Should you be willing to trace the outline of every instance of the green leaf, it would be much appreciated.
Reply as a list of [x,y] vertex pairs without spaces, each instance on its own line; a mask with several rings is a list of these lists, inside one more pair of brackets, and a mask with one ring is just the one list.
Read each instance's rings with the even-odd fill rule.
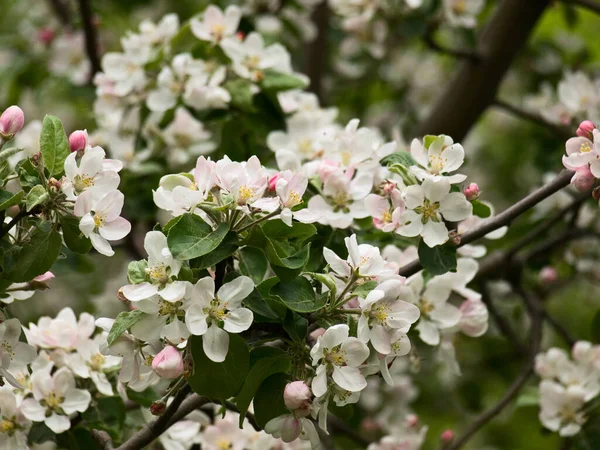
[[169,229],[168,236],[168,246],[174,256],[181,260],[187,260],[199,257],[207,254],[216,249],[226,236],[229,230],[229,225],[222,222],[214,232],[211,227],[198,216],[194,214],[187,213],[181,216],[181,219]]
[[[259,290],[254,289],[251,293],[243,302],[245,306],[255,313],[267,319],[279,319],[279,317],[273,310],[269,304],[258,291]],[[255,320],[257,319],[255,316]]]
[[332,292],[333,297],[335,297],[337,292],[337,287],[334,280],[332,276],[328,274],[315,273],[311,272],[306,272],[305,274],[315,279],[327,287],[330,292]]
[[307,82],[303,79],[297,76],[280,72],[272,69],[267,69],[263,72],[264,76],[260,84],[262,89],[274,92],[285,91],[293,89],[302,89],[307,87]]
[[49,196],[45,189],[42,185],[36,185],[29,191],[26,197],[26,211],[29,212],[35,207],[46,202],[49,198]]
[[407,167],[418,165],[410,153],[406,151],[399,151],[386,156],[379,162],[383,165],[389,165],[398,164]]
[[255,284],[261,283],[265,277],[268,266],[266,256],[260,248],[246,246],[239,251],[240,272],[245,275],[251,278]]
[[5,277],[15,282],[26,282],[49,270],[58,257],[62,246],[62,240],[61,236],[52,226],[49,222],[43,222],[35,226],[28,243],[21,248],[9,272],[5,274]]
[[291,339],[295,341],[304,343],[308,332],[308,323],[307,319],[292,311],[288,309],[286,316],[283,326],[284,330],[287,332]]
[[290,371],[291,367],[291,359],[282,351],[280,355],[262,358],[257,360],[253,365],[247,375],[243,386],[236,398],[236,403],[240,411],[240,428],[242,425],[247,411],[254,397],[262,382],[268,377],[276,373],[286,373]]
[[194,373],[188,380],[191,387],[195,392],[215,400],[224,401],[228,398],[235,396],[243,385],[249,370],[249,364],[250,356],[244,339],[236,334],[229,334],[229,347],[227,355],[224,361],[220,363],[214,362],[207,357],[202,347],[202,336],[191,336],[194,367]]
[[288,382],[288,375],[281,373],[272,375],[262,382],[254,397],[253,403],[256,422],[263,429],[268,421],[274,418],[285,414],[289,414],[289,410],[286,407],[283,398],[283,394],[285,387]]
[[288,240],[292,239],[300,243],[311,237],[317,233],[317,230],[315,226],[311,224],[306,224],[297,222],[293,222],[292,227],[290,227],[280,220],[270,220],[265,222],[264,222],[261,228],[265,236],[270,240],[278,241],[283,240]]
[[23,148],[16,147],[12,147],[2,151],[0,154],[0,163],[5,161],[9,159],[12,156],[24,150]]
[[50,115],[46,115],[43,121],[40,139],[40,149],[43,159],[44,166],[47,168],[51,176],[59,175],[64,170],[64,161],[70,153],[70,149],[67,137],[64,130],[62,123],[58,118]]
[[271,294],[279,297],[286,306],[293,311],[304,313],[317,311],[324,306],[325,300],[324,296],[318,299],[310,282],[305,277],[298,277],[286,283],[280,282],[271,289]]
[[442,136],[434,135],[425,135],[423,139],[423,144],[426,149],[430,149],[428,148],[437,140],[441,138],[443,139],[443,137]]
[[127,273],[127,277],[130,284],[139,284],[147,281],[148,277],[146,271],[148,264],[146,260],[142,260],[138,261],[133,261],[129,263]]
[[93,401],[89,408],[82,414],[82,416],[89,428],[100,429],[108,432],[114,440],[120,438],[120,432],[124,427],[126,415],[125,406],[123,400],[117,396],[112,397],[103,397]]
[[490,217],[491,213],[491,210],[489,206],[477,200],[471,202],[473,207],[473,215],[477,216],[481,218],[486,218]]
[[59,215],[59,220],[62,230],[63,238],[68,248],[74,252],[80,254],[87,254],[92,248],[91,240],[83,235],[80,230],[79,227],[80,218],[73,216]]
[[15,194],[5,190],[0,190],[0,211],[6,210],[8,208],[15,205],[19,204],[22,200],[24,196],[24,191],[20,191]]
[[209,253],[200,257],[190,260],[190,266],[194,269],[204,269],[213,266],[232,255],[237,250],[238,246],[237,234],[233,232],[228,232],[224,239],[218,246],[218,247]]
[[241,79],[231,80],[227,81],[223,86],[231,95],[231,104],[235,107],[246,112],[255,112],[256,108],[253,103],[253,99],[254,95],[252,91],[252,83],[248,80],[239,78]]
[[377,282],[375,281],[368,281],[364,283],[363,283],[357,287],[352,291],[353,295],[356,295],[365,298],[369,293],[370,292],[377,287]]
[[107,345],[109,346],[113,344],[119,337],[142,318],[144,314],[141,310],[134,310],[119,313],[115,320],[115,321],[109,332],[107,339]]
[[521,407],[534,406],[539,406],[539,401],[540,395],[538,387],[528,386],[522,389],[522,391],[518,398],[517,397],[516,404],[517,408]]
[[600,310],[598,310],[595,314],[592,321],[590,333],[591,335],[591,339],[594,344],[600,344]]
[[422,239],[419,243],[418,252],[419,259],[424,269],[428,271],[432,275],[440,275],[450,271],[456,272],[457,262],[457,258],[456,254],[457,248],[453,243],[449,242],[443,245],[430,248]]
[[266,249],[266,254],[271,264],[289,269],[300,269],[304,267],[310,255],[310,242],[307,246],[303,247],[296,251],[294,247],[288,244],[269,240]]

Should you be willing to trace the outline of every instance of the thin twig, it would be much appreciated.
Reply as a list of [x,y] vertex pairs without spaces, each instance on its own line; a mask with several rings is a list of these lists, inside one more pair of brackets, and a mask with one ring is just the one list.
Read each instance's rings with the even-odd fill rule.
[[557,126],[548,122],[538,115],[534,113],[521,109],[511,104],[498,99],[496,99],[492,105],[493,106],[503,110],[515,116],[526,120],[545,128],[555,134],[560,138],[567,139],[573,135],[571,134],[567,128]]
[[20,220],[30,215],[34,215],[33,211],[28,212],[25,210],[20,210],[12,219],[7,225],[0,230],[0,239],[4,237]]
[[90,64],[90,82],[92,81],[95,74],[101,70],[100,60],[98,52],[98,45],[97,30],[93,20],[93,12],[90,4],[90,0],[78,0],[79,4],[82,23],[85,39],[85,48]]
[[[461,236],[461,240],[459,247],[475,241],[483,237],[489,233],[502,227],[508,225],[515,219],[530,209],[534,206],[569,184],[574,172],[568,170],[564,170],[551,181],[525,197],[501,213],[486,220],[473,230],[470,230]],[[399,274],[403,276],[409,276],[419,271],[422,267],[418,258],[400,269]]]
[[[258,424],[256,421],[255,417],[252,413],[247,411],[245,415],[245,417],[253,428],[257,431],[261,431],[262,429]],[[240,413],[239,409],[236,405],[231,402],[227,401],[224,406],[229,410],[233,412]]]
[[461,59],[465,59],[474,63],[478,63],[481,61],[481,57],[475,50],[463,49],[454,49],[445,47],[436,42],[433,33],[433,29],[429,32],[424,35],[424,41],[429,48],[439,53]]
[[112,439],[106,431],[94,429],[91,432],[92,436],[100,446],[104,450],[114,450]]

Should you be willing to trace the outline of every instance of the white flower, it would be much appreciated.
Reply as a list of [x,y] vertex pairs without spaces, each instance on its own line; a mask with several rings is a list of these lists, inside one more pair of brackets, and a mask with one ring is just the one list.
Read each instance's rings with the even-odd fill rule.
[[210,109],[219,109],[226,108],[231,99],[230,92],[220,86],[225,80],[227,72],[225,67],[223,66],[209,71],[209,67],[205,67],[203,71],[195,74],[188,80],[183,97],[185,103],[195,109],[201,110]]
[[269,46],[265,47],[263,39],[261,35],[255,32],[251,32],[242,43],[237,38],[229,38],[225,39],[221,42],[221,46],[226,55],[232,60],[234,72],[241,77],[249,79],[255,82],[261,81],[264,77],[264,70],[270,68],[285,73],[292,73],[291,58],[286,49],[280,44],[276,43]]
[[179,300],[185,295],[187,282],[175,280],[181,268],[181,262],[173,258],[167,243],[167,238],[161,231],[151,231],[146,234],[144,242],[144,247],[148,255],[146,273],[150,281],[132,285],[127,285],[123,287],[123,294],[128,300],[136,302],[140,300],[149,298],[157,294],[163,299],[171,302]]
[[0,448],[11,450],[29,450],[27,443],[27,436],[31,426],[31,422],[24,416],[20,409],[21,399],[17,396],[12,388],[8,386],[4,386],[0,388],[0,409],[1,413],[0,428]]
[[9,371],[13,365],[13,369],[18,369],[32,362],[37,356],[35,349],[30,345],[19,340],[21,333],[21,325],[18,319],[10,319],[0,323],[0,376],[14,386],[20,389],[21,385]]
[[242,13],[239,7],[232,5],[228,6],[224,12],[217,6],[213,5],[209,5],[202,14],[202,20],[195,18],[191,19],[190,23],[191,31],[198,39],[208,41],[215,43],[220,43],[223,39],[233,37],[237,30],[241,17]]
[[196,166],[192,174],[176,174],[163,176],[159,183],[159,188],[153,192],[154,203],[160,208],[170,212],[175,216],[177,216],[193,210],[197,204],[205,200],[216,182],[216,166],[214,162],[202,156],[198,158]]
[[108,94],[123,97],[133,92],[143,89],[147,85],[147,80],[143,65],[145,64],[148,55],[144,53],[124,53],[110,52],[103,55],[101,63],[103,72],[96,74],[94,81],[97,86],[97,95],[99,96]]
[[31,376],[33,387],[33,398],[28,398],[23,401],[21,408],[23,415],[34,422],[43,422],[55,433],[61,433],[72,427],[69,417],[77,413],[86,411],[92,398],[88,391],[76,388],[75,380],[72,372],[66,368],[61,368],[52,375],[44,371],[36,372]]
[[[221,362],[225,360],[229,346],[229,333],[239,333],[246,330],[251,326],[253,319],[253,312],[241,306],[241,302],[254,290],[254,284],[250,278],[245,276],[241,276],[230,282],[223,284],[215,294],[214,280],[210,277],[201,278],[195,285],[191,295],[190,306],[187,311],[185,317],[187,327],[193,335],[203,335],[203,349],[207,356],[215,362]],[[223,329],[218,325],[223,324]]]
[[458,325],[462,332],[467,335],[473,337],[479,337],[486,333],[488,326],[488,322],[489,314],[486,306],[480,299],[466,299],[460,306],[461,318]]
[[225,417],[217,419],[213,425],[207,426],[201,435],[201,449],[212,450],[230,449],[233,450],[245,450],[248,437],[247,433],[238,427],[238,414],[228,413]]
[[74,211],[75,215],[82,218],[79,225],[80,231],[87,237],[91,239],[92,244],[98,252],[106,256],[111,256],[115,254],[109,242],[123,239],[131,230],[131,225],[125,218],[119,217],[124,203],[124,195],[119,191],[115,190],[107,193],[98,199],[94,199],[93,192],[88,190],[81,194],[78,198],[75,204]]
[[190,156],[197,156],[211,152],[215,149],[215,143],[211,141],[211,133],[204,128],[204,124],[193,117],[185,107],[178,107],[175,111],[175,115],[173,120],[162,132],[162,136],[168,147],[168,158],[174,164],[187,162]]
[[540,383],[540,409],[539,418],[544,427],[550,430],[559,432],[559,435],[565,437],[577,434],[586,420],[586,416],[582,410],[585,402],[585,394],[580,386],[574,386],[564,387],[557,383],[552,381],[545,380]]
[[345,278],[351,277],[353,274],[363,277],[368,277],[377,276],[384,267],[385,263],[380,254],[379,248],[366,244],[358,244],[356,236],[354,234],[344,239],[348,252],[348,256],[345,261],[328,248],[324,246],[323,254],[326,261],[334,272],[339,276]]
[[52,41],[51,50],[48,67],[51,72],[57,75],[68,77],[73,84],[80,86],[88,82],[91,72],[91,68],[90,61],[85,52],[85,38],[83,32],[79,31],[72,31],[68,33],[61,33]]
[[453,143],[452,137],[441,135],[431,142],[428,148],[417,139],[412,140],[410,151],[412,156],[418,164],[423,167],[412,166],[411,171],[416,175],[419,180],[423,180],[427,178],[432,178],[436,180],[443,176],[447,176],[451,184],[460,183],[466,179],[466,175],[457,174],[453,175],[447,175],[460,168],[464,161],[464,150],[461,144]]
[[[302,198],[306,190],[308,183],[307,177],[301,173],[294,174],[288,170],[276,174],[269,182],[270,185],[274,184],[275,190],[277,197],[265,197],[256,201],[251,205],[254,207],[270,213],[275,212],[278,208],[282,208],[279,216],[286,225],[292,226],[292,218],[297,214],[290,209],[304,202]],[[307,215],[303,215],[303,222],[307,223],[311,218]],[[318,217],[316,216],[311,220],[316,221]]]
[[94,318],[93,316],[85,312],[81,314],[78,321],[72,309],[68,307],[62,309],[54,319],[46,316],[40,318],[37,325],[30,323],[28,328],[24,329],[28,342],[35,346],[46,349],[61,349],[67,351],[74,351],[79,343],[90,338],[95,329]]
[[581,113],[588,113],[594,108],[596,108],[600,99],[600,93],[597,85],[583,72],[567,72],[562,80],[558,83],[558,95],[561,103],[567,107],[569,111],[574,114]]
[[421,316],[416,328],[419,332],[421,340],[430,345],[435,346],[440,343],[440,330],[450,329],[459,323],[461,316],[459,309],[451,304],[447,303],[451,290],[446,281],[435,277],[429,281],[425,287],[423,277],[421,271],[408,279],[408,285],[412,288],[415,295],[418,300],[416,304],[421,311]]
[[443,220],[458,221],[465,219],[472,213],[472,205],[466,199],[463,193],[450,192],[450,182],[445,177],[436,181],[429,179],[425,179],[422,185],[413,185],[406,188],[405,193],[405,202],[407,209],[404,214],[403,220],[407,224],[399,229],[398,233],[404,236],[412,237],[420,234],[426,244],[430,247],[441,245],[448,241],[448,230]]
[[358,322],[358,338],[364,343],[371,342],[375,350],[381,354],[386,355],[392,352],[392,335],[395,330],[401,330],[404,334],[408,332],[410,325],[417,321],[420,315],[420,311],[415,305],[399,299],[402,298],[410,298],[415,303],[413,291],[400,280],[389,280],[382,283],[369,293],[366,298],[359,298],[361,313]]
[[366,387],[366,380],[358,368],[369,356],[368,347],[357,338],[349,337],[349,327],[343,323],[329,327],[323,335],[318,338],[317,342],[310,352],[313,366],[317,366],[316,374],[312,382],[312,390],[316,397],[320,397],[326,394],[328,389],[328,377],[332,377],[334,383],[343,389],[352,392],[358,392]]
[[482,10],[485,5],[485,0],[444,0],[444,11],[447,19],[451,25],[468,28],[473,28],[477,25],[476,17]]
[[299,439],[310,442],[311,448],[316,449],[320,448],[320,439],[314,424],[310,420],[305,417],[296,417],[291,414],[286,414],[271,419],[265,426],[264,431],[276,438],[280,438],[284,442],[289,443]]
[[[189,336],[189,332],[185,325],[181,319],[189,306],[188,295],[181,299],[172,301],[163,300],[157,295],[137,301],[136,306],[138,309],[146,314],[131,327],[131,334],[137,338],[147,342],[152,342],[156,341],[160,338],[165,338],[176,344],[183,343]],[[185,282],[186,291],[191,291],[191,283]]]
[[106,356],[101,353],[100,348],[101,344],[106,343],[106,335],[99,334],[92,339],[80,342],[77,347],[76,352],[71,354],[66,357],[66,364],[77,376],[86,379],[91,378],[99,392],[107,396],[114,395],[112,387],[105,373],[118,367],[121,362],[121,358],[114,356]]
[[68,200],[76,200],[79,195],[88,190],[92,191],[97,198],[109,192],[117,189],[120,179],[118,172],[122,169],[123,165],[120,161],[116,160],[105,159],[105,151],[100,147],[88,147],[77,165],[77,152],[73,152],[66,158],[64,166],[65,172],[65,176],[62,181],[62,189]]
[[217,178],[217,183],[222,189],[230,194],[241,210],[248,210],[246,205],[250,205],[257,200],[262,197],[267,186],[268,180],[264,169],[256,156],[252,156],[247,162],[233,162],[227,157],[221,160],[216,163]]

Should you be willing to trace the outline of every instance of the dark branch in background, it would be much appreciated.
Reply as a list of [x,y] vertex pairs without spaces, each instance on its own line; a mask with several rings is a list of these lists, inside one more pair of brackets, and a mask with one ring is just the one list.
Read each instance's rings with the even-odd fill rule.
[[97,30],[94,24],[93,13],[90,3],[90,0],[78,0],[79,4],[82,23],[85,39],[85,47],[88,58],[90,62],[91,71],[90,76],[90,82],[92,81],[95,74],[101,70],[100,63],[100,59],[98,49],[98,45]]
[[362,436],[354,429],[348,425],[343,421],[337,417],[329,413],[328,418],[328,426],[333,430],[344,434],[356,443],[363,447],[368,447],[372,442]]
[[566,4],[570,4],[584,8],[585,8],[593,12],[600,14],[600,4],[598,1],[592,0],[564,0]]
[[[569,184],[574,172],[567,170],[563,170],[559,175],[550,182],[522,199],[501,213],[484,221],[480,226],[463,234],[459,246],[466,245],[483,237],[487,234],[504,226],[508,225],[515,219],[548,197],[555,193]],[[403,276],[409,276],[419,271],[422,267],[418,259],[400,268],[399,274]]]
[[114,450],[114,445],[113,447],[112,439],[106,431],[94,429],[91,432],[93,437],[100,446],[101,450]]
[[310,83],[309,90],[317,95],[320,101],[323,105],[323,77],[325,72],[327,60],[327,39],[328,27],[330,13],[327,1],[322,1],[314,11],[312,19],[317,28],[318,33],[314,41],[306,45],[305,50],[305,61],[304,72],[310,79]]
[[476,433],[493,419],[507,406],[513,401],[533,373],[535,357],[540,348],[542,333],[542,309],[537,300],[517,285],[515,288],[522,297],[531,319],[531,325],[529,349],[528,348],[529,357],[518,376],[509,387],[502,398],[492,407],[474,419],[461,436],[460,436],[447,447],[447,450],[457,450],[464,446]]
[[448,84],[445,91],[433,106],[430,114],[416,129],[414,135],[421,136],[428,134],[446,134],[453,137],[455,141],[461,141],[479,117],[496,98],[499,86],[518,53],[524,46],[537,22],[549,4],[550,0],[504,0],[499,3],[493,16],[479,37],[476,52],[482,59],[476,64],[470,60],[464,61],[452,80]]
[[434,36],[435,28],[431,27],[427,32],[424,37],[424,41],[430,49],[444,55],[446,55],[461,59],[466,59],[474,63],[478,63],[481,58],[479,54],[476,51],[468,49],[456,49],[448,48],[437,43]]
[[56,15],[63,26],[70,27],[72,22],[71,13],[68,3],[63,0],[47,0],[55,15]]
[[492,105],[519,118],[527,120],[549,130],[557,136],[564,140],[572,137],[572,133],[567,128],[558,126],[548,122],[538,115],[521,109],[506,102],[496,99]]

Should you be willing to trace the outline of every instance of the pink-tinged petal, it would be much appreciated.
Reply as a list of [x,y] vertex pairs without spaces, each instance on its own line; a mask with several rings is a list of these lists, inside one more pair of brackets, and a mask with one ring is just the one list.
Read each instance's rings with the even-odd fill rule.
[[92,210],[93,202],[93,193],[91,190],[87,190],[80,195],[77,199],[74,206],[74,214],[79,217],[81,217],[87,214]]
[[94,206],[94,211],[103,213],[106,217],[106,221],[108,222],[112,221],[117,218],[120,214],[123,207],[124,201],[124,195],[119,191],[111,191],[103,196]]
[[319,342],[321,348],[326,348],[331,349],[336,346],[341,344],[348,339],[349,329],[347,325],[343,324],[337,324],[339,325],[334,325],[328,328],[322,336],[320,337]]
[[372,217],[377,218],[381,218],[385,212],[388,212],[390,208],[389,200],[383,197],[376,194],[369,194],[364,201],[364,205],[368,213]]
[[114,252],[111,246],[107,240],[101,236],[95,233],[91,233],[89,236],[93,246],[100,254],[107,256],[113,256]]
[[358,339],[353,337],[349,337],[342,343],[341,348],[345,353],[346,364],[351,367],[357,367],[363,363],[367,359],[369,355],[369,350],[367,346],[362,342]]

